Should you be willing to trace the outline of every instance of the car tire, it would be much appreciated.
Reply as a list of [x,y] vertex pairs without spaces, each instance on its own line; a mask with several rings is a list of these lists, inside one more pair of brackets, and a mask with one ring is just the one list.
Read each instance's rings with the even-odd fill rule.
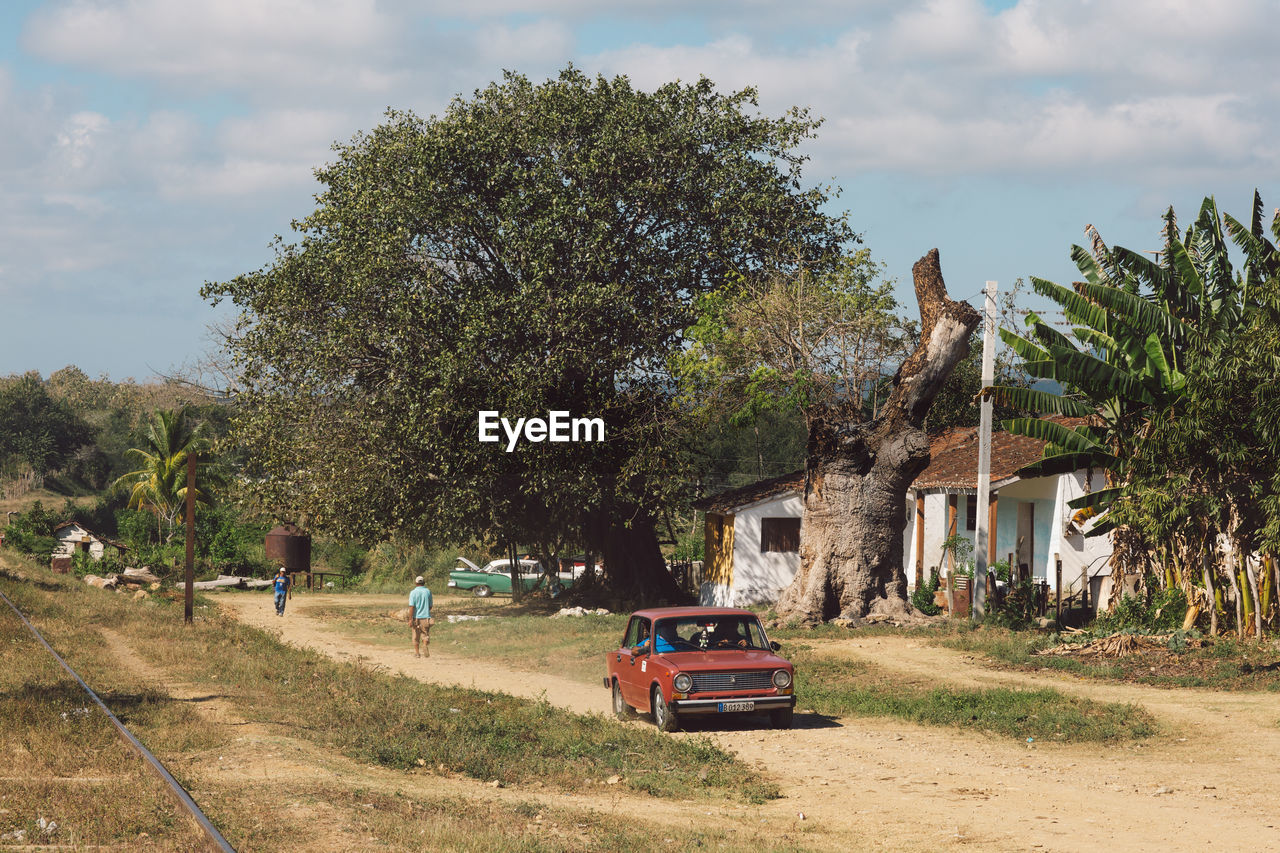
[[614,715],[620,720],[628,720],[636,717],[636,711],[625,700],[622,694],[619,683],[615,680],[612,686],[612,700]]
[[477,597],[489,597],[493,594],[491,588],[486,585],[481,584],[472,588],[473,595]]
[[659,686],[655,685],[652,691],[652,699],[651,706],[655,724],[660,731],[667,732],[676,732],[679,728],[678,712],[667,703]]
[[772,727],[776,729],[792,729],[794,708],[780,708],[771,711],[770,714]]

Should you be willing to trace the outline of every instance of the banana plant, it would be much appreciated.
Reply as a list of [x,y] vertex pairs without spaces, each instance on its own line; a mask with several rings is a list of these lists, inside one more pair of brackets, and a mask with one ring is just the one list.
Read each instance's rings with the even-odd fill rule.
[[[1005,421],[1006,430],[1046,441],[1043,458],[1020,472],[1025,477],[1088,469],[1105,471],[1107,486],[1071,502],[1070,507],[1100,518],[1089,535],[1111,534],[1122,559],[1148,560],[1140,554],[1155,537],[1172,533],[1171,516],[1159,517],[1158,507],[1231,506],[1237,513],[1249,496],[1212,500],[1215,485],[1226,481],[1218,474],[1153,469],[1161,463],[1146,447],[1152,436],[1187,427],[1183,403],[1188,397],[1188,371],[1197,371],[1197,393],[1203,395],[1209,354],[1236,348],[1256,325],[1259,310],[1280,319],[1279,268],[1280,214],[1265,228],[1260,195],[1256,193],[1248,225],[1220,214],[1212,197],[1204,201],[1193,224],[1180,233],[1172,207],[1163,215],[1163,247],[1154,259],[1122,247],[1109,248],[1095,228],[1088,227],[1089,249],[1074,245],[1070,253],[1083,279],[1069,288],[1032,276],[1033,289],[1060,306],[1071,327],[1069,334],[1055,329],[1037,313],[1028,313],[1026,334],[1001,331],[1003,340],[1022,358],[1029,376],[1058,382],[1061,393],[998,386],[986,389],[997,402],[1053,417]],[[1210,515],[1210,526],[1218,532],[1194,537],[1210,550],[1218,533],[1238,541],[1239,532],[1221,513]],[[1245,254],[1240,271],[1233,269],[1230,253],[1232,243]],[[1124,513],[1107,512],[1127,502]]]

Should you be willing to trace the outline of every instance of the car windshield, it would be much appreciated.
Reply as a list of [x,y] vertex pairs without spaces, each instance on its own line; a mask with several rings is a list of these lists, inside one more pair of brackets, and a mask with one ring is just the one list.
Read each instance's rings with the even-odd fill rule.
[[656,627],[655,652],[665,652],[749,649],[768,650],[769,645],[758,620],[753,616],[693,616],[658,620]]

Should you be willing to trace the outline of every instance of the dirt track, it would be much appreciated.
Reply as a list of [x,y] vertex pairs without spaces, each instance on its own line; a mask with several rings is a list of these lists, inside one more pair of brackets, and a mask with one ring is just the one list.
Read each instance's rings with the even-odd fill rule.
[[[933,850],[955,847],[988,850],[1280,850],[1274,792],[1280,789],[1280,702],[1271,694],[1178,691],[991,670],[962,653],[927,646],[909,638],[891,637],[817,643],[825,653],[863,658],[912,678],[947,679],[950,683],[1052,687],[1100,700],[1142,703],[1172,732],[1139,746],[1024,744],[978,733],[967,734],[891,721],[856,719],[833,720],[798,713],[794,730],[782,732],[750,727],[704,732],[748,763],[755,764],[781,784],[785,798],[753,811],[731,805],[718,808],[715,818],[767,823],[788,830],[805,830],[805,842],[842,849]],[[306,613],[309,605],[378,604],[400,607],[402,596],[329,595],[295,597],[285,618],[276,618],[268,596],[227,595],[218,602],[243,621],[278,633],[288,642],[311,647],[340,659],[357,658],[422,680],[539,697],[576,712],[608,713],[609,695],[603,688],[545,675],[499,669],[434,648],[431,659],[415,659],[408,639],[402,650],[355,643]],[[648,802],[655,818],[699,820],[705,805]]]

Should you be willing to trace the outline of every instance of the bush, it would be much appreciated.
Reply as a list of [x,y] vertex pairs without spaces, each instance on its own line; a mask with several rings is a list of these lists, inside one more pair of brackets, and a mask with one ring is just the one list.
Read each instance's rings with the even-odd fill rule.
[[1159,589],[1145,598],[1125,595],[1113,611],[1098,616],[1093,627],[1096,632],[1114,633],[1119,632],[1165,632],[1180,629],[1189,605],[1181,589]]
[[936,569],[931,571],[929,580],[916,588],[911,595],[912,606],[918,611],[926,615],[936,615],[942,611],[934,602],[934,594],[939,587],[940,581],[939,575]]
[[47,565],[57,542],[53,535],[53,529],[62,519],[55,511],[45,510],[41,501],[35,501],[27,511],[16,516],[6,529],[5,541],[7,545],[38,560]]
[[[366,569],[362,585],[370,591],[386,591],[408,589],[417,575],[425,576],[427,586],[438,592],[443,591],[447,585],[448,575],[455,563],[460,548],[450,545],[429,549],[421,543],[398,539],[376,544],[368,553],[365,561]],[[488,560],[481,559],[476,562],[482,564]]]
[[1003,599],[991,609],[989,616],[989,624],[1014,630],[1026,629],[1037,618],[1038,612],[1034,582],[1028,579],[1015,583],[1009,584]]

